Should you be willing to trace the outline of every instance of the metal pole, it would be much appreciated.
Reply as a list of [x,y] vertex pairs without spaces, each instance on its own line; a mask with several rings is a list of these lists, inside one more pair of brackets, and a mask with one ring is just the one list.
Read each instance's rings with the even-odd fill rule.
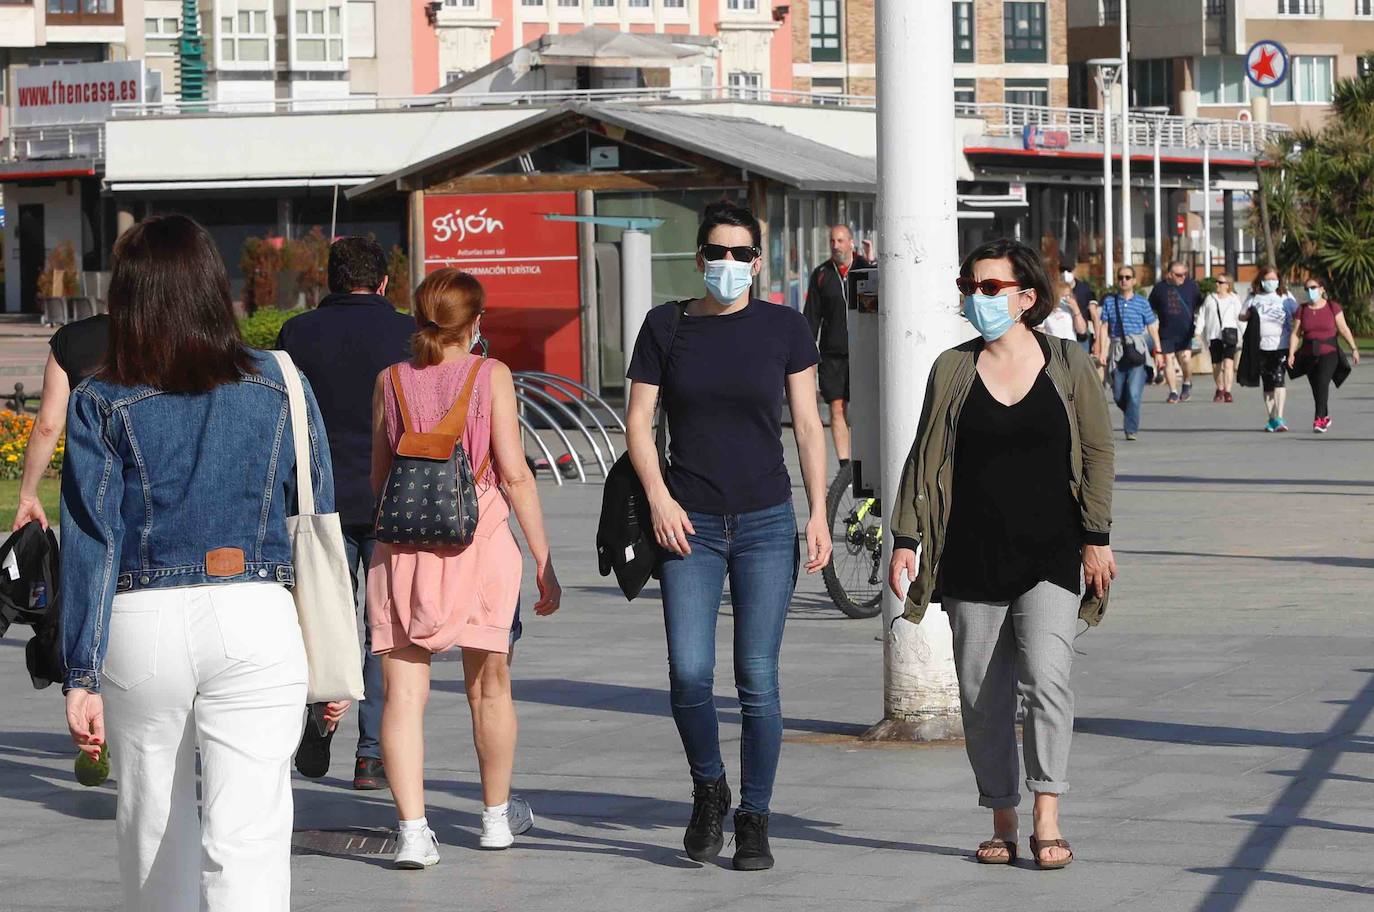
[[1123,252],[1122,257],[1124,264],[1133,262],[1131,188],[1130,125],[1129,59],[1128,55],[1129,41],[1127,31],[1128,15],[1127,0],[1120,0],[1119,31],[1121,67],[1120,74],[1123,101],[1122,108],[1122,158],[1121,207]]
[[1153,172],[1153,198],[1154,220],[1155,258],[1155,280],[1159,281],[1163,271],[1163,241],[1161,231],[1162,224],[1161,201],[1161,143],[1164,121],[1162,117],[1156,119],[1155,126]]
[[[596,225],[588,223],[579,223],[577,227],[579,279],[582,337],[582,383],[600,390],[600,331],[597,291],[595,253]],[[577,192],[577,214],[588,216],[595,215],[594,191],[582,190]]]
[[1212,252],[1211,229],[1212,220],[1211,207],[1210,172],[1210,144],[1208,132],[1204,129],[1203,174],[1203,245],[1204,257],[1203,261],[1204,269],[1203,275],[1206,277],[1212,275]]
[[[880,423],[878,496],[890,515],[902,467],[914,441],[929,368],[941,352],[969,336],[953,284],[958,268],[954,142],[952,12],[951,3],[919,4],[904,0],[877,0],[875,26],[878,93],[878,213],[880,298],[878,318],[878,387]],[[960,736],[962,730],[950,628],[945,613],[932,606],[919,626],[900,619],[904,603],[884,588],[884,718],[866,737],[897,740],[935,740]],[[890,555],[891,540],[884,540],[884,554]]]
[[[652,305],[652,269],[650,236],[647,232],[632,229],[623,231],[621,246],[621,297],[622,311],[621,322],[623,351],[626,365],[630,360],[639,332]],[[626,378],[624,386],[626,405],[629,400],[630,381]]]
[[1103,230],[1105,254],[1104,259],[1104,284],[1112,288],[1115,277],[1114,266],[1114,241],[1112,188],[1112,145],[1111,132],[1112,110],[1111,98],[1112,82],[1104,76],[1100,83],[1103,96],[1103,134],[1104,138],[1103,153]]
[[336,236],[337,213],[339,190],[339,185],[336,183],[333,188],[331,212],[331,221],[329,235],[329,240],[331,244]]

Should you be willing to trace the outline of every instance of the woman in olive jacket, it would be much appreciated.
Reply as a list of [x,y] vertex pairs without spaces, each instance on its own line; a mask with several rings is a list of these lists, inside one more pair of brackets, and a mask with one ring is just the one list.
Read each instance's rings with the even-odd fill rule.
[[1067,791],[1067,762],[1074,717],[1070,673],[1077,622],[1098,623],[1116,567],[1109,543],[1114,462],[1108,404],[1092,363],[1079,345],[1031,331],[1056,304],[1038,252],[1016,241],[1003,239],[980,246],[964,260],[957,283],[964,297],[963,312],[981,336],[940,354],[932,368],[915,444],[903,472],[893,523],[894,547],[889,580],[893,591],[906,598],[905,619],[919,624],[930,602],[941,602],[951,622],[967,749],[980,792],[980,805],[993,810],[993,838],[979,845],[976,860],[989,864],[1013,864],[1017,855],[1019,776],[1015,729],[1018,692],[1025,705],[1024,750],[1028,789],[1035,794],[1031,852],[1040,868],[1064,867],[1074,858],[1058,827],[1058,797]]

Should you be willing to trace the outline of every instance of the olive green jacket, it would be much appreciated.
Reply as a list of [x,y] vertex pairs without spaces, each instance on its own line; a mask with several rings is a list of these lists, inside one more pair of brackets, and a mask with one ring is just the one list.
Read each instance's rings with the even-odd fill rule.
[[[952,503],[953,463],[958,419],[976,375],[975,360],[985,344],[980,337],[941,353],[931,370],[915,442],[904,467],[891,526],[896,548],[918,550],[918,570],[907,595],[903,618],[919,624],[932,599]],[[1106,395],[1091,359],[1076,342],[1036,334],[1048,356],[1046,369],[1066,409],[1070,430],[1071,494],[1080,506],[1085,544],[1109,545],[1114,474],[1114,450]],[[1106,597],[1085,598],[1079,617],[1096,626],[1106,608]]]

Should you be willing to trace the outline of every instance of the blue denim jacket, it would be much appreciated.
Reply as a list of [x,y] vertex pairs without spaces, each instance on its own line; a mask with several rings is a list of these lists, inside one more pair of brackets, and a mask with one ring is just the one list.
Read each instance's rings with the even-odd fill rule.
[[[292,586],[294,578],[286,518],[296,512],[295,456],[287,395],[277,362],[263,352],[254,352],[258,374],[201,394],[173,394],[147,387],[130,388],[91,378],[78,385],[71,396],[62,483],[60,592],[63,648],[68,671],[64,689],[81,688],[99,692],[114,594],[142,589],[259,581]],[[317,512],[334,512],[334,492],[328,443],[315,397],[305,382]]]

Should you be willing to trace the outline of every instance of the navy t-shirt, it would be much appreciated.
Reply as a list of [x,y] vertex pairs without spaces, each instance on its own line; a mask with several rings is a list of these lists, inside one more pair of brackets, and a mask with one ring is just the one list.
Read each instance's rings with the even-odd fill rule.
[[671,462],[667,483],[675,499],[687,511],[721,515],[745,513],[775,507],[791,499],[791,482],[785,465],[782,441],[782,410],[788,376],[816,365],[820,357],[805,316],[789,307],[752,299],[740,312],[716,316],[681,316],[664,377],[662,370],[663,353],[669,342],[672,309],[685,307],[686,301],[653,308],[641,328],[627,374],[631,380],[660,387],[668,420]]

